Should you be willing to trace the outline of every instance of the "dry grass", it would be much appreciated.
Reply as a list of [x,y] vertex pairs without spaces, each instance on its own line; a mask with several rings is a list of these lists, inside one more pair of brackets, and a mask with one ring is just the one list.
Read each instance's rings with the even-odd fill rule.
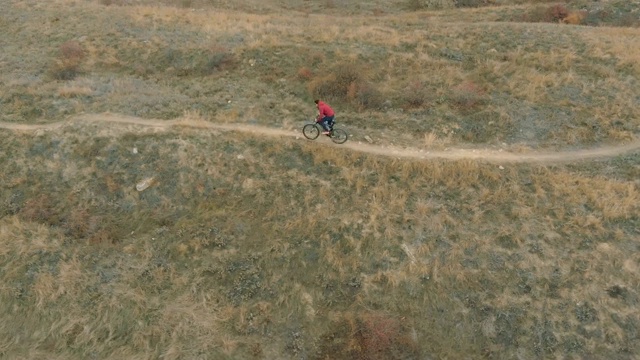
[[[85,149],[88,129],[94,134],[106,133],[89,125],[72,132],[50,133],[39,141],[52,142],[65,135],[65,145],[53,151],[56,159],[76,158],[75,182],[83,188],[53,182],[52,173],[68,171],[58,159],[46,169],[32,166],[39,158],[26,156],[29,148],[13,148],[14,159],[33,169],[31,177],[50,192],[49,201],[37,190],[18,201],[19,212],[2,219],[3,304],[16,308],[17,314],[38,313],[41,318],[23,323],[35,336],[29,341],[31,353],[24,350],[5,326],[1,332],[4,355],[28,357],[43,349],[72,359],[94,353],[101,357],[191,357],[203,352],[224,357],[292,357],[318,353],[317,358],[418,358],[429,355],[457,357],[500,350],[506,354],[616,354],[620,347],[635,350],[628,333],[638,320],[633,312],[638,258],[623,250],[633,242],[640,193],[634,182],[600,175],[579,175],[566,169],[522,166],[502,170],[472,161],[426,162],[387,160],[308,144],[205,131],[191,127],[175,127],[169,133],[147,134],[109,128],[113,139]],[[132,188],[148,166],[154,170],[158,184],[140,193]],[[584,336],[581,329],[606,329],[610,331],[610,345]],[[183,121],[204,121],[197,112],[186,112]],[[103,167],[108,154],[117,154],[114,168]],[[111,185],[92,187],[90,179],[96,176]],[[92,217],[109,226],[91,229]],[[2,188],[5,200],[19,187]],[[94,240],[101,232],[111,231],[105,240]],[[4,323],[12,323],[17,315],[6,315]],[[161,205],[171,195],[173,207]],[[28,134],[14,140],[29,142]]]
[[59,96],[67,98],[77,97],[84,96],[90,96],[93,92],[93,90],[89,87],[64,86],[60,88],[59,87],[58,94]]
[[[132,6],[119,2],[16,2],[6,5],[7,16],[25,19],[20,25],[0,21],[10,35],[1,63],[2,121],[47,121],[79,112],[113,112],[148,118],[175,119],[174,126],[161,129],[119,124],[77,123],[36,134],[0,131],[0,297],[0,357],[16,359],[228,358],[391,359],[438,358],[631,358],[638,350],[638,219],[640,199],[637,155],[579,165],[556,166],[506,165],[501,167],[474,161],[418,161],[383,158],[288,138],[266,138],[208,129],[208,123],[240,122],[296,129],[315,111],[309,101],[315,94],[330,97],[342,123],[359,138],[370,134],[378,144],[414,145],[426,151],[471,142],[525,152],[544,146],[583,145],[636,137],[638,124],[638,29],[496,22],[545,2],[456,10],[407,12],[406,3],[374,1],[356,5],[346,2],[288,3],[288,10],[266,1],[220,2],[217,9],[202,1]],[[153,177],[154,185],[138,192],[136,183]],[[52,78],[28,76],[48,71]]]
[[[523,12],[530,6],[501,2],[499,6],[447,11],[405,12],[399,4],[386,4],[381,15],[381,3],[358,7],[340,3],[309,13],[294,11],[305,6],[296,2],[291,4],[292,17],[268,2],[239,5],[224,2],[218,9],[196,1],[187,6],[177,2],[168,7],[142,2],[140,6],[102,6],[98,2],[74,5],[75,13],[65,13],[72,3],[59,7],[58,23],[57,30],[72,39],[51,43],[49,64],[59,64],[59,75],[71,68],[68,79],[83,73],[84,83],[55,84],[55,96],[64,98],[63,102],[52,97],[50,84],[34,84],[26,89],[15,85],[3,95],[11,99],[3,116],[10,120],[64,117],[70,113],[114,110],[132,115],[167,119],[178,117],[186,110],[198,109],[204,118],[238,122],[255,121],[289,127],[310,111],[309,99],[319,95],[331,98],[341,117],[355,129],[383,139],[412,134],[405,142],[418,146],[425,132],[444,137],[444,131],[460,125],[457,117],[485,111],[508,115],[514,121],[489,125],[480,121],[451,137],[454,142],[536,142],[543,145],[594,143],[634,136],[638,115],[634,101],[638,86],[632,79],[637,72],[633,42],[638,30],[633,28],[578,28],[549,24],[528,24],[489,22],[512,12]],[[527,122],[540,122],[553,118],[552,127],[580,128],[575,136],[528,129]],[[83,14],[89,17],[96,36],[76,36],[70,27],[71,21]],[[483,92],[479,102],[458,91],[464,83],[472,83]],[[603,124],[593,127],[585,117],[596,112],[622,125]],[[105,13],[130,27],[129,36],[96,14]],[[32,48],[9,53],[9,59],[25,58]],[[614,93],[622,100],[612,109],[607,94]],[[340,72],[349,67],[356,76],[345,79]],[[274,112],[268,120],[259,109],[267,108]],[[32,81],[25,78],[9,80],[12,85]],[[22,33],[18,41],[30,42],[29,33]],[[34,16],[33,29],[44,28]],[[531,41],[514,44],[513,37]],[[468,110],[459,104],[477,103]],[[168,36],[164,28],[178,29]],[[37,68],[35,61],[25,66]],[[16,6],[11,11],[26,11]],[[330,27],[316,25],[331,22]]]

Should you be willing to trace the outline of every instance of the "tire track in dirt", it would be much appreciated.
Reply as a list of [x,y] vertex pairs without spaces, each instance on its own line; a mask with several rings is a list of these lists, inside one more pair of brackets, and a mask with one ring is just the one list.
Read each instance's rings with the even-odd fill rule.
[[[332,144],[327,138],[322,144],[375,155],[399,158],[422,159],[442,159],[457,160],[468,159],[499,163],[540,163],[544,164],[573,162],[613,157],[640,150],[640,138],[624,144],[577,150],[553,152],[543,152],[533,151],[516,153],[498,150],[454,148],[442,151],[411,149],[388,146],[381,146],[350,142],[340,145]],[[75,117],[70,120],[47,124],[24,124],[0,122],[0,128],[21,131],[53,130],[77,123],[111,123],[168,129],[174,127],[185,127],[251,133],[273,137],[292,137],[300,139],[305,139],[300,132],[243,124],[217,124],[199,120],[182,119],[172,120],[145,119],[106,113],[108,114],[88,114]]]

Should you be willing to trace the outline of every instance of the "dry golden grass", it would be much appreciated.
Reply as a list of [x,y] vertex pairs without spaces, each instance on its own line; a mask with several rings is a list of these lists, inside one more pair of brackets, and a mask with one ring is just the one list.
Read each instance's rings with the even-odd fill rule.
[[[220,9],[149,6],[108,6],[59,0],[51,4],[11,3],[7,9],[49,19],[49,15],[85,16],[105,27],[98,31],[85,22],[88,37],[81,40],[64,19],[54,26],[30,23],[12,33],[26,42],[28,29],[40,30],[47,43],[55,32],[76,40],[84,55],[75,62],[83,76],[57,83],[4,77],[7,115],[24,120],[22,111],[42,106],[47,111],[112,111],[173,120],[170,127],[98,123],[89,121],[38,133],[0,132],[0,164],[7,169],[0,176],[0,356],[15,359],[298,358],[321,359],[493,358],[621,358],[637,353],[639,257],[636,250],[640,196],[634,155],[576,166],[512,164],[501,167],[479,161],[424,161],[383,158],[325,144],[210,129],[210,123],[256,122],[298,130],[309,108],[307,87],[340,74],[337,68],[350,63],[361,81],[345,83],[340,119],[357,137],[369,132],[376,141],[406,143],[429,150],[455,146],[467,124],[474,123],[471,133],[487,129],[489,120],[503,127],[487,143],[504,139],[510,151],[532,152],[542,135],[519,145],[518,125],[569,109],[573,112],[549,137],[556,146],[635,138],[638,53],[633,45],[639,30],[491,22],[505,17],[499,12],[528,10],[529,5],[410,13],[386,12],[342,14],[341,3],[332,4],[328,12],[263,11],[258,14],[229,9],[233,6],[262,6],[254,1]],[[194,60],[213,48],[236,57],[237,66],[202,75],[179,61]],[[390,109],[362,109],[360,95],[366,84],[391,103]],[[38,64],[40,71],[55,60],[60,44],[54,41],[47,51],[55,55]],[[154,185],[140,192],[134,186],[147,176],[156,179]],[[28,58],[11,49],[7,62]],[[406,91],[422,91],[409,107]],[[470,118],[488,112],[487,118]]]
[[637,37],[638,29],[634,28],[605,28],[600,31],[593,31],[596,29],[590,29],[586,30],[586,36],[584,37],[595,51],[595,55],[605,58],[611,58],[615,56],[618,67],[630,67],[636,74],[640,69],[637,67],[640,56],[640,52],[634,44],[634,39]]
[[[336,168],[340,176],[325,184],[321,181],[296,205],[285,197],[271,198],[270,207],[281,211],[264,210],[264,220],[282,217],[282,210],[299,206],[284,227],[287,233],[309,236],[322,250],[319,260],[331,269],[330,276],[346,283],[365,268],[372,258],[387,259],[390,268],[363,273],[358,283],[362,289],[354,299],[355,303],[366,308],[383,292],[393,294],[388,301],[403,303],[415,312],[401,293],[405,288],[416,289],[422,280],[430,284],[432,297],[460,288],[477,289],[482,271],[470,269],[451,259],[464,259],[471,243],[479,254],[495,248],[494,236],[473,236],[474,229],[458,230],[468,227],[490,230],[496,225],[487,222],[488,213],[513,202],[513,196],[524,191],[515,183],[510,183],[494,170],[468,160],[455,163],[387,161],[366,157],[362,167],[354,166],[363,157],[336,151],[319,152],[313,144],[303,147],[313,160],[308,166]],[[250,334],[253,330],[287,323],[285,314],[317,323],[320,314],[335,306],[327,303],[322,288],[314,288],[305,282],[281,283],[288,275],[275,274],[267,282],[273,286],[291,289],[273,300],[252,301],[229,308],[222,296],[204,293],[192,284],[206,282],[207,277],[194,278],[173,265],[149,268],[157,254],[151,241],[127,245],[127,252],[138,259],[132,271],[114,284],[113,295],[98,307],[96,321],[77,315],[62,325],[61,332],[72,338],[74,346],[89,348],[115,356],[136,353],[125,349],[112,351],[96,342],[95,334],[78,331],[83,328],[106,332],[105,325],[123,321],[105,312],[129,310],[134,318],[139,318],[151,308],[161,308],[160,323],[152,323],[134,332],[129,341],[139,351],[159,354],[168,358],[179,358],[197,351],[219,351],[226,356],[242,353],[278,354],[282,351]],[[500,221],[501,228],[492,230],[497,238],[512,237],[515,250],[526,246],[525,236],[539,231],[554,219],[541,217],[551,200],[555,205],[551,208],[578,209],[587,199],[596,212],[568,217],[566,225],[578,234],[607,234],[609,226],[606,219],[629,219],[623,213],[637,213],[637,188],[631,184],[603,178],[585,178],[576,183],[574,176],[541,168],[532,173],[532,182],[541,185],[535,198],[518,199],[502,216],[520,219],[522,236],[517,236],[512,222]],[[59,299],[79,295],[83,284],[90,282],[86,268],[73,254],[59,265],[59,274],[41,273],[33,285],[34,307],[41,310],[54,305]],[[601,288],[613,283],[626,282],[624,273],[637,274],[632,258],[628,258],[612,245],[601,245],[587,272],[600,273],[604,270],[594,264],[610,262],[623,271],[599,279],[597,284],[580,291],[559,289],[559,296],[578,303],[597,298]],[[445,252],[434,241],[418,244],[393,240],[405,231],[395,223],[402,218],[423,226],[431,234],[459,233],[462,239]],[[532,268],[537,278],[549,277],[559,265],[553,259],[554,249],[565,243],[562,237],[551,235],[542,247],[550,260],[543,261],[534,253],[526,253],[518,268]],[[442,187],[451,191],[480,185],[477,191],[463,193],[467,200],[459,202],[469,208],[473,221],[462,221],[458,210],[438,199],[418,195],[425,185],[434,188]],[[325,220],[317,216],[301,216],[310,210],[320,213],[349,213],[353,223],[345,220],[339,245],[334,243],[335,235],[316,233]],[[147,281],[153,284],[170,284],[173,289],[184,289],[170,303],[140,287],[128,287],[143,269],[149,269]],[[481,332],[486,339],[496,342],[505,325],[500,312],[480,319]],[[296,261],[298,247],[282,237],[277,236],[264,244],[272,254]],[[374,313],[361,319],[350,318],[351,327],[371,326],[387,332],[399,332],[393,322],[382,326],[380,315]],[[489,302],[502,310],[517,306],[529,308],[524,298],[505,292]],[[362,352],[376,351],[407,340],[383,337],[374,345],[365,338],[357,338]],[[208,253],[205,243],[192,237],[189,242],[176,245],[180,256]],[[173,155],[183,163],[212,161],[193,153],[204,151],[190,145],[194,139],[173,142],[189,150],[191,157],[181,157],[178,152]],[[279,182],[276,177],[268,181],[247,178],[238,186],[247,191],[247,196],[255,196],[255,191]],[[344,210],[322,199],[328,199],[338,185],[353,190],[353,197],[341,198]],[[444,306],[453,313],[474,313],[464,305],[439,298],[432,306]],[[32,243],[27,247],[24,239],[3,248],[3,259],[15,251],[31,251]],[[3,227],[3,238],[20,232],[25,224],[14,217],[12,226]],[[289,180],[304,184],[315,178],[293,171]],[[362,220],[364,237],[349,235],[350,227]],[[234,251],[218,254],[217,261],[225,262],[241,253]],[[265,154],[274,157],[290,145],[279,145]],[[612,303],[622,316],[632,316],[630,310]],[[283,347],[302,352],[300,343],[295,342]],[[628,238],[628,234],[618,229],[618,242]],[[192,136],[197,130],[184,129],[181,136]],[[569,273],[571,264],[559,266],[561,273]],[[391,241],[404,256],[404,261],[389,245]],[[236,331],[236,336],[224,329],[231,323]],[[615,330],[614,338],[624,338],[623,330]],[[553,309],[559,302],[551,299],[549,307]],[[413,344],[412,351],[420,351],[420,344]],[[390,180],[397,176],[403,187]],[[415,329],[418,340],[425,332]],[[507,174],[518,181],[518,172]],[[48,251],[55,251],[60,245],[53,244]],[[409,198],[416,198],[415,205],[409,205]],[[227,174],[221,169],[216,176],[222,177]],[[614,200],[627,199],[613,207]],[[603,325],[618,326],[603,319]],[[343,178],[346,185],[339,185],[338,178]],[[376,181],[366,180],[377,173]],[[604,309],[598,307],[598,318]],[[185,222],[180,228],[189,230]],[[361,194],[354,193],[359,185]],[[258,156],[250,151],[248,157]],[[605,218],[597,216],[599,210]]]
[[[441,11],[405,12],[399,4],[381,4],[357,7],[347,4],[330,5],[329,11],[295,12],[307,7],[297,3],[286,12],[274,11],[274,4],[234,5],[226,2],[219,8],[196,2],[171,6],[102,6],[99,1],[72,6],[80,14],[104,14],[131,27],[133,36],[117,36],[122,32],[94,15],[95,24],[103,24],[93,37],[80,36],[69,40],[81,47],[83,58],[78,70],[88,82],[55,86],[58,96],[73,103],[63,111],[48,108],[46,112],[60,118],[67,112],[89,112],[96,109],[127,109],[128,113],[166,119],[179,117],[186,109],[196,109],[207,121],[226,122],[259,121],[291,129],[298,128],[297,117],[308,108],[309,85],[334,77],[335,65],[348,63],[362,70],[364,82],[340,84],[344,89],[335,101],[345,122],[358,128],[365,124],[364,116],[373,120],[372,135],[380,135],[381,128],[388,127],[394,139],[417,127],[409,113],[390,116],[382,110],[406,107],[431,113],[418,126],[417,136],[409,135],[405,142],[419,146],[425,133],[448,139],[446,130],[459,126],[459,118],[484,109],[504,115],[493,123],[501,126],[499,135],[485,136],[472,131],[456,132],[450,137],[452,142],[467,141],[477,142],[516,141],[521,118],[548,116],[529,109],[548,109],[551,114],[575,106],[576,98],[597,98],[583,113],[558,120],[582,128],[584,114],[600,113],[603,119],[625,114],[619,121],[633,126],[637,114],[632,105],[635,84],[625,84],[625,72],[637,73],[631,43],[637,29],[608,29],[576,28],[551,24],[527,24],[491,22],[503,18],[504,13],[523,11],[531,6],[526,4]],[[603,123],[602,129],[584,127],[573,134],[535,134],[536,140],[555,144],[593,142],[631,138],[634,132]],[[464,82],[474,82],[485,92],[486,98],[472,109],[461,105],[455,89]],[[16,95],[7,116],[18,119],[25,112],[31,121],[43,114],[38,111],[29,111],[29,102]],[[601,97],[600,88],[607,92],[621,94],[620,106],[602,108],[608,101]],[[535,39],[529,46],[513,46],[513,36]],[[610,80],[592,87],[591,75],[598,73]],[[173,34],[182,40],[168,39],[162,30],[168,27],[175,28]],[[117,74],[107,90],[101,77]],[[233,66],[228,67],[215,65],[225,61],[219,55],[228,55]],[[37,86],[31,90],[41,97],[47,87]],[[269,121],[263,116],[265,107],[274,110]],[[617,58],[616,64],[592,60],[608,58]],[[410,91],[416,82],[420,83],[420,94]],[[60,12],[72,8],[70,3],[61,3]],[[614,35],[618,37],[607,45],[602,39]],[[193,86],[193,76],[199,77],[202,86]],[[559,89],[559,94],[548,95],[548,89]],[[238,84],[227,89],[214,84]],[[250,7],[266,11],[246,13]],[[516,99],[517,104],[504,103],[507,98]],[[12,85],[25,80],[8,79]],[[161,80],[153,84],[144,83],[151,79]],[[382,13],[380,7],[395,10]],[[328,52],[324,44],[333,44]],[[273,108],[274,101],[283,105]],[[287,99],[278,101],[283,93]],[[317,26],[329,22],[330,26]]]
[[65,86],[60,88],[59,87],[58,94],[59,96],[68,98],[82,96],[88,96],[92,94],[93,90],[89,87],[69,87]]

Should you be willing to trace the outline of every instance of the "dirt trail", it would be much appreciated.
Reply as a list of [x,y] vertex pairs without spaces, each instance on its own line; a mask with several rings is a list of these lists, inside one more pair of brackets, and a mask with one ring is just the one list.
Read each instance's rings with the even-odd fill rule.
[[[449,159],[453,160],[466,159],[474,159],[498,163],[518,162],[537,163],[555,163],[570,162],[611,157],[640,150],[640,138],[621,145],[600,147],[580,150],[555,152],[541,152],[533,151],[517,153],[499,150],[473,149],[449,149],[442,151],[400,148],[350,142],[340,145],[336,145],[321,137],[324,144],[376,155],[400,158],[427,159]],[[167,129],[173,127],[180,127],[203,128],[216,130],[246,132],[275,137],[291,137],[303,139],[301,132],[250,125],[240,124],[216,124],[203,121],[186,119],[170,120],[163,120],[145,119],[112,114],[88,114],[75,117],[69,120],[50,124],[35,125],[0,122],[0,128],[22,131],[51,130],[75,123],[100,122],[134,125]]]

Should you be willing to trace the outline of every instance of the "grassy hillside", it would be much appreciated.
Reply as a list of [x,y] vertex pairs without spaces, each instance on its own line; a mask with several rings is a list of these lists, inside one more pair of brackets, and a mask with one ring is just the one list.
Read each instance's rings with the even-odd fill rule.
[[[362,6],[349,2],[332,1],[309,4],[305,2],[249,2],[233,6],[236,2],[173,2],[175,6],[127,5],[128,1],[99,2],[59,1],[53,3],[4,1],[1,76],[2,120],[42,122],[60,119],[76,113],[109,111],[137,116],[171,119],[193,111],[212,121],[259,123],[289,128],[314,115],[313,97],[323,97],[337,108],[339,120],[361,139],[366,134],[381,142],[420,143],[426,135],[448,143],[502,144],[517,143],[532,147],[547,146],[561,147],[627,140],[639,132],[639,83],[638,27],[600,27],[521,21],[544,20],[553,4],[542,2],[535,4],[437,10],[408,11],[404,2]],[[578,3],[564,8],[578,10],[587,5],[605,21],[614,17],[618,2]],[[629,7],[623,14],[638,17],[637,8]]]
[[[0,1],[0,122],[44,124],[75,117],[63,126],[32,131],[0,130],[0,358],[17,359],[578,359],[593,358],[634,359],[640,351],[640,157],[637,152],[606,159],[564,164],[498,164],[472,160],[411,160],[379,156],[301,139],[198,128],[203,122],[253,124],[295,129],[314,114],[313,97],[323,96],[338,110],[338,121],[359,141],[370,135],[375,145],[393,144],[426,148],[479,147],[567,149],[636,140],[640,130],[637,8],[620,1],[568,2],[562,20],[586,8],[580,25],[545,21],[559,9],[547,1],[493,1],[490,7],[479,2],[419,1],[161,1]],[[154,127],[89,121],[80,114],[104,112],[163,120],[184,118],[188,126]]]
[[[230,133],[207,132],[181,127],[162,132],[111,125],[75,125],[38,135],[2,132],[2,235],[2,353],[9,358],[38,358],[51,353],[63,358],[232,358],[389,359],[489,357],[509,358],[605,356],[630,359],[638,350],[638,235],[639,224],[638,156],[620,158],[587,167],[495,166],[469,161],[423,163],[379,158],[294,140],[273,141]],[[134,185],[151,176],[153,186],[139,193]]]

